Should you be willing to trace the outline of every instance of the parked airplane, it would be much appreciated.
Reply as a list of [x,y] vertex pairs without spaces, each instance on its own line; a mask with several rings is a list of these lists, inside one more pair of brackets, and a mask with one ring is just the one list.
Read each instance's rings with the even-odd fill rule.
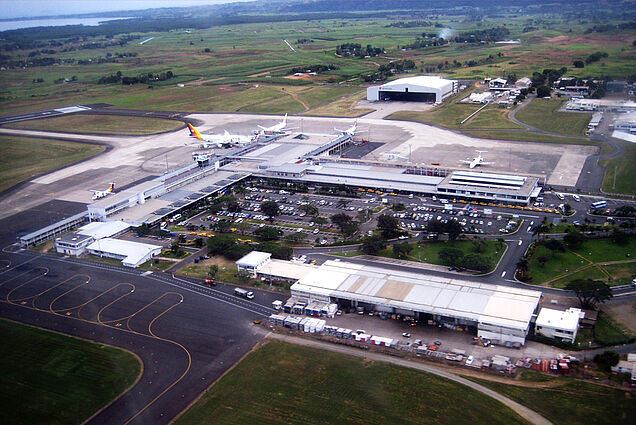
[[340,135],[347,135],[351,137],[352,137],[355,135],[357,128],[357,119],[352,126],[347,129],[343,130],[342,130],[335,128],[334,129],[339,132],[342,134]]
[[114,192],[115,183],[110,183],[110,185],[108,189],[102,191],[100,190],[91,190],[91,192],[93,192],[92,200],[95,200],[103,198]]
[[482,153],[486,153],[488,151],[478,151],[480,150],[476,151],[478,154],[476,157],[471,160],[460,160],[460,162],[464,163],[469,164],[469,168],[472,169],[480,165],[490,165],[495,163],[493,162],[485,162]]
[[220,148],[230,148],[232,145],[249,143],[256,140],[257,136],[254,137],[241,135],[232,135],[227,130],[222,134],[215,134],[203,136],[196,128],[189,123],[186,123],[190,131],[190,136],[199,140],[199,142],[190,143],[190,145],[197,144],[204,149],[214,145]]
[[265,127],[258,125],[258,127],[263,131],[261,132],[272,133],[278,133],[282,132],[286,129],[287,125],[287,113],[286,113],[282,121],[279,123],[269,127]]

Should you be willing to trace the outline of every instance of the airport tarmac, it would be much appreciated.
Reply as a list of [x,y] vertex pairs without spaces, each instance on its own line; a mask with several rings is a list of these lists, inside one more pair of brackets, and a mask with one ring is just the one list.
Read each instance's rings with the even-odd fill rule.
[[[598,153],[598,148],[590,146],[506,141],[479,139],[419,123],[366,118],[358,118],[357,138],[383,144],[364,155],[363,159],[385,162],[395,162],[402,165],[410,159],[412,163],[427,166],[438,163],[441,168],[469,168],[460,159],[473,159],[477,150],[484,150],[484,160],[495,164],[479,167],[479,171],[507,172],[542,176],[547,183],[562,186],[575,186],[588,156]],[[202,151],[198,145],[184,146],[193,141],[185,127],[173,132],[147,136],[117,136],[77,134],[0,128],[0,134],[55,138],[72,141],[86,141],[107,145],[111,149],[101,155],[36,178],[12,192],[5,193],[2,199],[3,208],[0,214],[2,218],[53,199],[59,199],[77,202],[91,202],[91,190],[104,190],[111,181],[121,187],[151,176],[157,176],[192,163],[192,152]],[[269,126],[280,122],[281,116],[245,114],[191,114],[184,118],[199,122],[202,133],[221,133],[226,130],[232,133],[251,134],[258,129],[257,125]],[[287,136],[286,143],[310,144],[325,140],[338,133],[334,128],[344,129],[350,127],[356,119],[290,116],[289,125],[292,132],[301,131],[310,135],[308,140],[297,140]],[[216,148],[205,151],[224,152]]]

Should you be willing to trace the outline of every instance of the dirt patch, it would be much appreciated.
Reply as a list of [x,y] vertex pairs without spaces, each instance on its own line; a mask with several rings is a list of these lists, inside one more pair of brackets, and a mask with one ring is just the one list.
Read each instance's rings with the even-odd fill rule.
[[303,80],[310,81],[312,78],[312,76],[308,74],[304,74],[302,75],[292,75],[284,77],[284,78],[288,79],[297,80]]
[[602,306],[602,310],[610,316],[611,318],[627,327],[632,333],[636,333],[636,301],[632,300],[627,300],[618,302],[613,301]]
[[270,71],[265,71],[263,72],[257,73],[249,75],[247,76],[251,78],[258,77],[270,74]]

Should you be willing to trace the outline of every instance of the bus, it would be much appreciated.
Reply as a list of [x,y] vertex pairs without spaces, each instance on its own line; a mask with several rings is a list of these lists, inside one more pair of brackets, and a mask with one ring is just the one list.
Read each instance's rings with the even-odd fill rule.
[[603,208],[607,206],[607,201],[605,200],[601,200],[601,201],[592,202],[591,207],[593,209]]

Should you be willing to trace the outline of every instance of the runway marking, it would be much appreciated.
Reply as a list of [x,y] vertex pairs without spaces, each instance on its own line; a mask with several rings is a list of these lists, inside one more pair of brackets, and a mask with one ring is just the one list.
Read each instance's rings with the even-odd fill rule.
[[39,266],[31,270],[28,270],[7,280],[0,283],[0,287],[16,278],[23,276],[23,275],[38,269],[45,269],[46,271],[39,277],[44,276],[48,273],[49,269],[43,266]]
[[7,301],[12,302],[16,302],[31,299],[33,304],[37,298],[46,293],[79,276],[85,276],[90,277],[85,274],[76,274],[67,279],[64,280],[45,290],[31,296],[19,299],[15,299],[11,300],[10,297],[11,293],[36,279],[29,280],[18,286],[14,288],[8,293],[6,297]]
[[[100,324],[105,324],[113,321],[107,321],[105,322],[101,320],[101,313],[107,308],[111,306],[120,300],[134,292],[136,288],[135,284],[130,284],[132,287],[131,291],[122,295],[109,303],[100,309],[97,314],[97,322],[102,323]],[[116,326],[121,326],[121,324],[117,324]],[[120,319],[115,320],[116,321]]]
[[55,298],[49,305],[49,310],[56,312],[61,312],[79,309],[78,314],[81,318],[81,309],[90,303],[99,298],[105,295],[116,288],[122,285],[128,285],[132,286],[132,284],[124,282],[121,282],[102,292],[85,302],[72,307],[65,308],[57,310],[53,310],[53,304],[62,297],[75,290],[83,286],[88,283],[87,281],[85,284],[79,285],[71,289],[65,293]]
[[[1,272],[0,273],[1,274],[3,274],[16,268],[35,260],[36,259],[37,259],[42,255],[37,255],[39,256],[34,256],[28,260],[11,268],[9,268]],[[4,247],[3,250],[4,252]]]
[[[187,365],[183,373],[129,419],[124,424],[130,423],[170,390],[188,374],[191,368],[192,360],[191,354],[185,346],[176,341],[157,336],[152,330],[152,326],[155,321],[183,302],[184,298],[182,294],[175,292],[168,292],[163,294],[135,313],[136,314],[145,309],[150,305],[167,295],[179,295],[180,301],[167,308],[149,322],[148,327],[148,334],[139,332],[129,329],[123,328],[121,322],[114,325],[84,319],[80,317],[76,317],[72,316],[70,311],[63,314],[53,310],[47,310],[27,305],[25,301],[21,303],[14,302],[7,298],[7,300],[0,300],[0,303],[6,303],[42,313],[49,314],[59,317],[76,320],[82,322],[105,327],[111,329],[149,338],[169,343],[175,345],[184,351],[187,356]],[[126,394],[130,394],[131,390],[141,381],[138,380],[131,388],[114,399],[106,406],[87,419],[86,422],[90,420],[109,406],[110,406]],[[73,276],[59,283],[56,287],[82,274]],[[42,294],[53,288],[50,288],[36,295],[35,299]],[[143,367],[141,376],[143,376]]]

